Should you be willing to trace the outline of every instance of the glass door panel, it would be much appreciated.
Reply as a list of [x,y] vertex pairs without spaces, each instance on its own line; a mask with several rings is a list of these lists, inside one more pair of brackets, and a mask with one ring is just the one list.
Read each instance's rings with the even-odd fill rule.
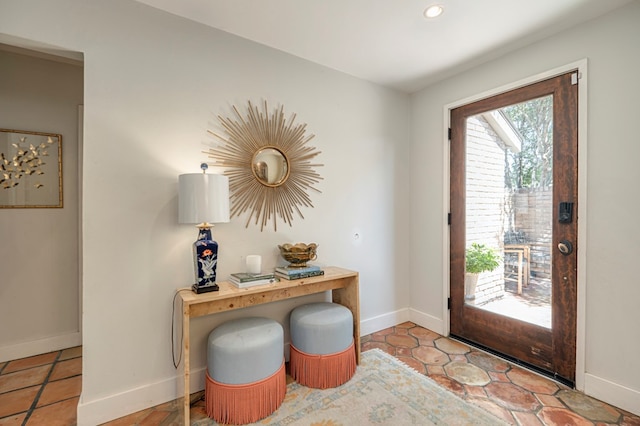
[[543,97],[504,107],[468,117],[466,121],[466,197],[466,231],[465,304],[551,329],[551,261],[553,166],[553,95]]

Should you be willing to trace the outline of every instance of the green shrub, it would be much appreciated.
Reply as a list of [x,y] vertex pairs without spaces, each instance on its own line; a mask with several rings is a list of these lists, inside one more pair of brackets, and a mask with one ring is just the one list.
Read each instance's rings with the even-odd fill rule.
[[500,258],[498,254],[492,249],[483,244],[476,243],[472,243],[470,247],[466,249],[466,265],[465,270],[469,273],[480,273],[488,271],[492,271],[499,266]]

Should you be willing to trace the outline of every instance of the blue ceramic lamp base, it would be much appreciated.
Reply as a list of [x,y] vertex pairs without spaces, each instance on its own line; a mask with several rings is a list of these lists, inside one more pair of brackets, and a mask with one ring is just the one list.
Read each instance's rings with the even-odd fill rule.
[[206,223],[198,225],[199,230],[198,239],[193,245],[194,263],[196,282],[191,288],[197,294],[218,291],[219,287],[216,283],[216,274],[218,255],[218,243],[212,240],[210,225],[212,224]]

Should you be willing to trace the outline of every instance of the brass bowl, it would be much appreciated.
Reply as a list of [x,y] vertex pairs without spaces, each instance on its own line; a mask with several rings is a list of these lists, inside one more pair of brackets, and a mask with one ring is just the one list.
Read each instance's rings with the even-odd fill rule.
[[318,245],[314,243],[307,244],[303,243],[298,243],[293,245],[286,243],[288,244],[278,245],[281,256],[290,263],[288,267],[297,267],[301,268],[306,267],[306,263],[317,259],[316,248],[317,250]]

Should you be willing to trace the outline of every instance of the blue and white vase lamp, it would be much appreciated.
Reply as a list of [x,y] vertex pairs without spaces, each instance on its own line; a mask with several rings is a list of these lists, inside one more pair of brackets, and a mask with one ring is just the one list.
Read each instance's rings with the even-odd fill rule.
[[220,223],[229,222],[229,184],[228,177],[218,174],[206,174],[207,164],[201,163],[202,173],[184,174],[179,176],[179,223],[197,224],[198,231],[198,237],[193,246],[194,268],[196,282],[192,286],[193,291],[197,293],[203,293],[220,290],[215,280],[218,260],[218,243],[213,240],[211,230],[213,223]]

